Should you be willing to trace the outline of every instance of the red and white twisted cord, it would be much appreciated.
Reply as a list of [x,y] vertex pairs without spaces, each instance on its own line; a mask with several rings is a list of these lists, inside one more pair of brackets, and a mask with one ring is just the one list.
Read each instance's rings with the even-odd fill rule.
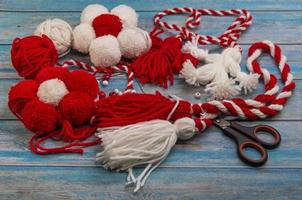
[[[289,97],[292,96],[295,84],[293,76],[290,72],[290,66],[286,62],[286,58],[283,54],[279,46],[269,41],[256,42],[249,48],[247,65],[249,70],[260,75],[264,82],[265,88],[265,92],[256,96],[254,99],[248,100],[244,100],[239,98],[235,98],[230,100],[216,101],[212,101],[204,103],[192,105],[192,112],[196,114],[206,112],[205,117],[209,119],[213,119],[222,113],[235,116],[241,119],[247,119],[254,120],[261,119],[273,116],[279,113],[284,107],[284,105]],[[268,71],[260,66],[257,59],[263,52],[269,52],[277,64],[281,74],[281,79],[284,84],[284,87],[279,94],[279,88],[277,84],[277,78]]]
[[67,67],[76,66],[88,71],[95,73],[105,73],[104,78],[103,76],[103,81],[109,81],[110,78],[114,70],[115,71],[122,71],[127,73],[127,79],[128,77],[127,84],[127,85],[123,93],[135,92],[134,91],[134,86],[133,88],[134,78],[134,73],[130,70],[128,66],[124,65],[119,65],[105,68],[97,67],[88,64],[80,61],[74,60],[68,60],[63,62],[62,67]]
[[[178,8],[167,9],[155,15],[154,20],[155,25],[161,28],[168,29],[180,32],[179,38],[184,39],[192,40],[193,37],[197,37],[199,44],[219,44],[224,47],[229,46],[235,46],[237,45],[235,41],[240,37],[242,32],[248,28],[252,22],[252,17],[248,11],[244,9],[240,9],[224,10],[219,11],[210,9],[199,9],[199,10],[189,7],[180,8],[176,7]],[[202,15],[221,16],[225,16],[240,15],[226,30],[223,34],[217,37],[208,35],[202,35],[189,31],[188,28],[192,29],[197,27],[200,23]],[[182,14],[184,13],[190,13],[189,17],[186,20],[186,28],[175,24],[170,24],[164,21],[160,21],[165,16],[173,14]]]

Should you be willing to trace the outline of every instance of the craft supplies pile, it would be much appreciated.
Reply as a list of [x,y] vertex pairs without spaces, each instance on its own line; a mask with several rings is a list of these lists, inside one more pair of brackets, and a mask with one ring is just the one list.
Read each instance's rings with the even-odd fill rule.
[[[292,96],[295,85],[289,66],[279,46],[266,40],[252,44],[248,50],[247,67],[248,73],[243,72],[240,66],[242,51],[237,41],[243,33],[252,24],[252,17],[246,9],[221,10],[197,9],[187,7],[168,9],[154,15],[154,29],[149,32],[138,27],[138,15],[134,9],[125,5],[120,5],[109,11],[105,6],[94,4],[86,7],[81,13],[79,25],[73,28],[63,19],[48,19],[37,26],[33,35],[14,39],[11,51],[12,65],[24,80],[11,87],[8,96],[10,109],[34,135],[29,142],[30,150],[36,154],[83,153],[83,147],[100,144],[102,151],[96,154],[96,161],[106,169],[128,172],[127,185],[134,185],[134,192],[138,191],[145,183],[151,172],[163,162],[178,139],[186,140],[203,131],[219,116],[232,116],[237,119],[257,120],[275,116],[282,110],[288,98]],[[184,79],[183,83],[198,87],[206,92],[210,100],[206,102],[194,103],[175,97],[166,97],[158,92],[154,94],[138,93],[133,89],[133,81],[135,77],[143,84],[153,84],[167,89],[173,82],[176,74]],[[193,31],[201,25],[202,17],[207,15],[221,17],[227,16],[236,18],[221,35],[216,36],[199,34]],[[101,89],[110,83],[110,76],[116,72],[122,72],[127,76],[128,82],[124,91],[114,90],[107,96]],[[279,89],[278,78],[262,67],[256,59],[264,53],[271,55],[280,71],[280,79],[283,83],[284,87]],[[89,55],[92,64],[74,60],[66,60],[60,64],[59,57],[63,59],[71,50]],[[237,96],[253,92],[257,87],[259,81],[263,82],[265,91],[251,99]],[[182,24],[172,24],[162,19],[168,15],[182,15],[185,19]],[[204,47],[209,44],[218,46],[222,49],[220,53],[207,51]],[[134,176],[133,167],[141,165],[146,166],[139,176]],[[46,140],[56,140],[57,146],[44,145]],[[101,88],[95,76],[103,74]],[[164,38],[167,32],[169,37]]]

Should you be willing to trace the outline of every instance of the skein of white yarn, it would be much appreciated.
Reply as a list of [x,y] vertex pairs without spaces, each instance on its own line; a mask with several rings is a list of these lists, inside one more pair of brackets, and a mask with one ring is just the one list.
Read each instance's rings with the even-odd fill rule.
[[132,28],[124,28],[119,34],[117,38],[119,42],[121,51],[123,57],[128,58],[130,59],[135,58],[146,52],[151,48],[152,42],[148,32],[136,27]]
[[53,19],[48,19],[41,23],[36,29],[34,33],[35,35],[39,35],[40,36],[44,34],[46,35],[53,41],[56,48],[60,57],[61,57],[67,54],[70,50],[73,37],[72,29],[70,25],[65,21],[57,18]]

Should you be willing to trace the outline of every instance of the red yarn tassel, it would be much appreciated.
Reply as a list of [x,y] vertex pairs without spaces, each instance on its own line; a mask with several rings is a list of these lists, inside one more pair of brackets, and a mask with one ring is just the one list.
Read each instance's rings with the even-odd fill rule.
[[[151,120],[158,119],[166,120],[174,107],[176,102],[163,96],[158,92],[155,94],[144,94],[130,93],[119,96],[111,96],[107,98],[100,99],[97,104],[99,105],[93,123],[95,126],[100,128],[118,126],[123,126]],[[191,106],[189,102],[183,101],[179,101],[179,104],[170,119],[172,121],[185,117],[191,117]]]

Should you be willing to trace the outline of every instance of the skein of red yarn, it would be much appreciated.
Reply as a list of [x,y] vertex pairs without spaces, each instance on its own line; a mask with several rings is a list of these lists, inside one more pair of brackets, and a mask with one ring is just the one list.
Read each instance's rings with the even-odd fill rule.
[[[168,116],[173,109],[176,104],[176,101],[170,99],[163,96],[159,93],[153,94],[147,94],[130,93],[119,96],[112,96],[102,99],[97,102],[97,111],[93,123],[98,127],[103,128],[105,127],[122,126],[155,119],[161,119],[166,120]],[[189,102],[183,101],[179,101],[178,105],[170,119],[172,121],[185,117],[192,117],[191,110],[191,106]]]
[[90,95],[93,99],[97,97],[99,90],[98,82],[97,81],[93,75],[83,70],[76,70],[72,72],[71,72],[65,82],[66,85],[69,91],[77,91],[86,93]]
[[106,35],[112,35],[116,37],[120,32],[121,31],[123,26],[121,20],[118,16],[111,14],[101,14],[94,19],[92,25],[95,31],[96,37],[98,37]]
[[40,36],[30,36],[22,38],[18,38],[14,39],[12,46],[11,53],[11,58],[12,64],[17,71],[19,76],[23,77],[27,79],[31,79],[35,77],[40,70],[45,67],[52,67],[57,63],[58,57],[57,51],[53,43],[46,35]]
[[63,119],[67,120],[73,125],[82,125],[88,122],[94,114],[95,112],[95,104],[92,98],[88,95],[82,92],[71,92],[64,96],[63,99],[60,101],[59,106],[59,113],[62,115]]
[[38,98],[36,96],[39,85],[35,82],[37,81],[29,80],[23,80],[12,87],[9,92],[8,97],[8,105],[12,112],[19,116],[21,115],[21,112],[28,102]]

